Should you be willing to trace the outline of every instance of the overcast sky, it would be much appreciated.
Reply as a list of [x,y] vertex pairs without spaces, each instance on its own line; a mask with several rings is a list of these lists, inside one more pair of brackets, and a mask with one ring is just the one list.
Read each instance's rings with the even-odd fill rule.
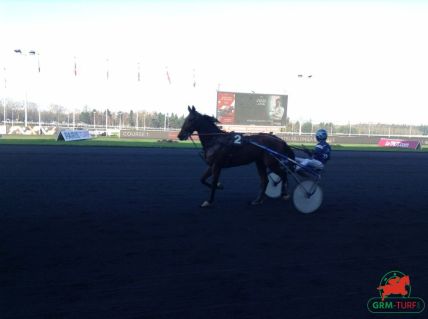
[[[155,110],[185,114],[189,103],[204,113],[215,114],[217,89],[228,91],[289,94],[289,116],[295,120],[332,121],[342,123],[372,122],[418,124],[428,124],[428,87],[426,77],[428,73],[428,1],[242,1],[232,0],[194,1],[136,1],[124,0],[40,1],[0,0],[0,73],[2,80],[0,95],[17,100],[24,98],[26,90],[29,99],[45,107],[52,103],[61,103],[70,110],[79,109],[84,105],[101,110],[107,107],[114,110]],[[21,49],[24,53],[34,49],[39,56],[26,56],[15,54],[13,49]],[[140,66],[141,81],[137,82],[138,62]],[[74,56],[77,64],[77,76],[74,75]],[[3,82],[4,76],[8,79],[6,91]],[[37,70],[37,58],[40,62],[40,74]],[[171,81],[171,85],[166,75],[168,71]]]

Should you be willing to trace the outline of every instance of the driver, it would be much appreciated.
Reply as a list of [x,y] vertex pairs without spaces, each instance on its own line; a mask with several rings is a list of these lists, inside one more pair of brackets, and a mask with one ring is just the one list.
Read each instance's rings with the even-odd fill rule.
[[[296,161],[304,167],[310,167],[314,169],[319,171],[323,170],[324,166],[330,158],[331,149],[330,144],[326,142],[328,135],[326,129],[318,129],[315,135],[316,139],[318,142],[315,146],[313,152],[305,148],[304,150],[311,158],[302,158],[296,157]],[[302,171],[302,167],[296,165],[296,172]]]

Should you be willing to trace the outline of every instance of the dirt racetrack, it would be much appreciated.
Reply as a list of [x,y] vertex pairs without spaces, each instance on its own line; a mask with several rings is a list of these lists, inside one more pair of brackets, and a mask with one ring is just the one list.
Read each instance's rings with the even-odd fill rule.
[[381,278],[387,271],[400,270],[410,276],[412,295],[428,300],[428,153],[404,152],[335,152],[322,181],[325,202],[317,213],[306,215],[297,212],[290,201],[269,200],[263,206],[253,207],[246,204],[257,195],[258,179],[254,165],[224,170],[220,178],[226,189],[218,192],[215,208],[202,209],[197,206],[208,197],[208,189],[199,184],[199,178],[206,166],[193,150],[164,149],[3,146],[0,159],[0,318],[120,318],[326,318],[386,318],[369,312],[366,305],[370,298],[379,296],[377,289]]

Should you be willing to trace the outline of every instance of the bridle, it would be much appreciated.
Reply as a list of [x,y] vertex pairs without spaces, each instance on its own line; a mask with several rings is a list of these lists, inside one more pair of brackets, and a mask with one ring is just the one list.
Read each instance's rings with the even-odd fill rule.
[[[199,148],[196,144],[192,136],[212,136],[225,135],[229,133],[224,131],[220,132],[210,133],[189,133],[189,131],[187,131],[186,133],[188,140],[189,138],[192,142],[194,149],[199,149]],[[204,152],[205,150],[201,151],[199,151],[199,155],[205,162]],[[195,119],[198,121],[201,119],[199,118]],[[193,127],[197,126],[198,125],[193,125]]]

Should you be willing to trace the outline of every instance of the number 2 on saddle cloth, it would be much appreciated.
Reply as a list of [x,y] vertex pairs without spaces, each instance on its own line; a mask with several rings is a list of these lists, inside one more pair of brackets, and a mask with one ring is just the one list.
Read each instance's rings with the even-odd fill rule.
[[218,160],[222,157],[223,166],[228,164],[228,163],[233,157],[234,150],[239,150],[244,142],[245,138],[243,134],[232,132],[230,133],[222,134],[215,138],[210,144],[205,146],[201,154],[202,159],[210,166],[217,160]]

